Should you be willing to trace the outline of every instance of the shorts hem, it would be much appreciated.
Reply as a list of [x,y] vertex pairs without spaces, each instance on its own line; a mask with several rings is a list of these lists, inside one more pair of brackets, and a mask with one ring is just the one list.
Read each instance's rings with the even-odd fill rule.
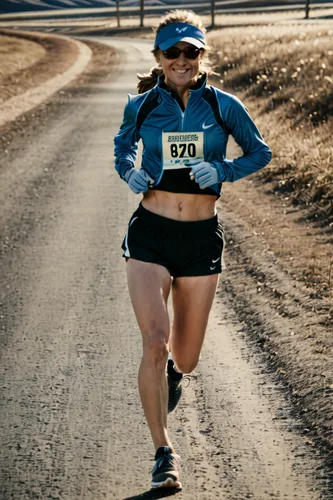
[[218,271],[217,269],[217,271],[206,273],[208,272],[189,273],[191,274],[184,273],[186,274],[181,274],[171,275],[175,278],[186,277],[196,277],[205,276],[209,276],[217,274],[220,274],[224,271],[222,270]]
[[126,262],[128,259],[132,259],[143,262],[148,263],[159,265],[165,268],[171,275],[170,271],[164,263],[151,260],[147,258],[147,259],[142,258],[137,256],[131,255],[127,256],[129,255],[122,254],[122,257],[126,259]]
[[194,273],[182,273],[180,274],[176,273],[172,273],[172,272],[164,263],[142,258],[134,255],[127,256],[124,254],[122,254],[122,257],[126,259],[126,263],[128,259],[133,259],[142,262],[154,264],[164,267],[173,278],[187,277],[191,277],[208,276],[218,274],[222,274],[224,268],[220,269],[214,270],[214,272],[209,272],[205,271]]

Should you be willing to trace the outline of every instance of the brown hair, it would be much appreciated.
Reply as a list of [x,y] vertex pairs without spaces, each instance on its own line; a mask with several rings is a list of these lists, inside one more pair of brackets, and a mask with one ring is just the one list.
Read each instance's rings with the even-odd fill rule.
[[[154,30],[156,35],[164,28],[170,24],[184,22],[195,26],[201,30],[204,34],[206,31],[202,19],[191,10],[186,10],[176,9],[171,11],[163,17],[158,25]],[[137,74],[139,81],[137,85],[138,93],[141,94],[153,88],[156,84],[159,76],[163,75],[162,67],[156,66],[151,68],[150,72],[145,74]],[[204,73],[213,74],[214,72],[210,69],[209,65],[206,63],[200,65],[200,73]],[[152,52],[156,58],[160,50],[157,46]],[[207,49],[204,49],[204,54],[207,54]]]

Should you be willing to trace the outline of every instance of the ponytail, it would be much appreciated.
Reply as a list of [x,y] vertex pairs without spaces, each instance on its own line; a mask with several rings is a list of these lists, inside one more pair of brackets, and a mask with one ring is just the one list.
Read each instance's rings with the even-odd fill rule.
[[145,74],[137,74],[139,81],[137,84],[138,93],[141,94],[151,89],[157,84],[159,76],[163,75],[163,70],[159,67],[154,67],[152,68],[151,68],[150,72]]

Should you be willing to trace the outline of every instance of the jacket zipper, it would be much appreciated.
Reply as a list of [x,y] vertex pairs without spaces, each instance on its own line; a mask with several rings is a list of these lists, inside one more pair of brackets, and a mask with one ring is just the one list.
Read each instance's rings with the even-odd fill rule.
[[178,105],[180,109],[182,121],[181,124],[181,132],[184,132],[184,125],[185,111],[182,111],[182,110],[179,105]]
[[181,132],[184,132],[184,121],[185,117],[186,109],[189,103],[189,101],[191,97],[191,92],[190,92],[188,100],[187,105],[184,111],[181,108],[178,102],[176,101],[177,104],[179,108],[181,115]]

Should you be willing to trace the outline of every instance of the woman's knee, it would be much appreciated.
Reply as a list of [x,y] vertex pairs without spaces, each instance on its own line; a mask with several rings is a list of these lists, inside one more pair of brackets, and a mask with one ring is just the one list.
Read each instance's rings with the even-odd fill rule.
[[165,367],[168,355],[168,348],[167,337],[166,333],[162,330],[158,330],[153,333],[148,334],[143,337],[143,355],[148,363],[153,364],[157,367]]

